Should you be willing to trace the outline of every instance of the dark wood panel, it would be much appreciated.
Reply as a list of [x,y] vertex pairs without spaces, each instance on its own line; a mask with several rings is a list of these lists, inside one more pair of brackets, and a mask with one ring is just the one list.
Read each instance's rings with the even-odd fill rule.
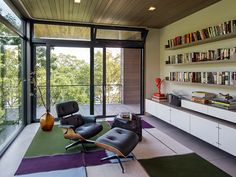
[[[81,3],[74,3],[74,0],[20,0],[16,1],[11,0],[15,5],[26,17],[35,19],[48,20],[61,21],[78,22],[98,24],[114,25],[125,26],[138,26],[159,28],[167,25],[182,18],[208,6],[212,4],[221,1],[219,0],[144,0],[81,0]],[[150,6],[154,6],[157,8],[155,11],[151,12],[147,10]],[[26,9],[28,13],[26,13],[24,9]],[[30,13],[30,16],[26,15]]]
[[141,69],[140,71],[141,65],[141,50],[137,49],[123,49],[123,58],[122,56],[123,62],[123,103],[126,104],[136,104],[140,103],[140,79]]

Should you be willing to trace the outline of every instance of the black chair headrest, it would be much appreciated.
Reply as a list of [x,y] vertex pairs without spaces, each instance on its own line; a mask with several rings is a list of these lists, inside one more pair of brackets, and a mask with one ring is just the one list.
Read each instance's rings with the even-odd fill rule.
[[65,102],[56,104],[56,109],[57,115],[58,117],[62,117],[75,113],[79,111],[79,107],[77,102],[75,101],[67,101],[69,102]]

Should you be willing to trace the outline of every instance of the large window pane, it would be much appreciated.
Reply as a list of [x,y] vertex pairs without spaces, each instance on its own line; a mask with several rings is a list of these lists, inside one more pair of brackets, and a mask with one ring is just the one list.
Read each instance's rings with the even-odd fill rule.
[[94,51],[94,95],[95,93],[94,100],[94,110],[95,115],[103,115],[103,80],[103,48],[95,48]]
[[22,88],[21,69],[22,65],[21,64],[21,59],[22,59],[21,55],[22,53],[21,38],[12,32],[5,26],[1,22],[0,24],[0,82],[0,151],[11,139],[16,133],[22,125]]
[[[45,113],[45,109],[43,104],[47,103],[46,102],[46,47],[44,46],[36,46],[36,65],[35,67],[36,77],[37,91],[36,96],[37,94],[36,102],[37,100],[36,118],[38,119]],[[41,94],[40,92],[41,90]]]
[[90,39],[90,27],[72,26],[58,25],[40,24],[34,24],[34,38],[47,39],[53,39],[72,40],[76,40],[89,41]]
[[54,115],[56,115],[55,110],[55,104],[66,101],[73,100],[78,101],[80,109],[79,113],[88,115],[90,112],[90,105],[89,107],[90,101],[90,48],[84,48],[62,47],[55,47],[51,49],[51,56],[50,60],[51,66],[51,78],[50,82],[51,82],[50,88],[51,98],[51,110]]
[[141,36],[141,32],[137,31],[130,31],[118,30],[102,29],[97,29],[96,39],[103,39],[120,40],[135,40],[140,41],[142,39]]
[[20,18],[16,16],[16,15],[8,6],[3,0],[0,0],[0,15],[2,16],[8,21],[17,29],[22,32],[23,30],[22,22]]
[[140,102],[141,78],[140,80],[141,72],[141,49],[113,48],[107,48],[106,57],[106,115],[115,115],[121,112],[130,112],[138,114],[140,113]]

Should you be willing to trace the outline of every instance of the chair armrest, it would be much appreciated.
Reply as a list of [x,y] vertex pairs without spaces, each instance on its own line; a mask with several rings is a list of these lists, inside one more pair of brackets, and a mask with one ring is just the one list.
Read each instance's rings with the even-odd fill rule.
[[82,116],[83,119],[85,123],[95,123],[96,121],[96,119],[97,117],[93,115],[89,115],[87,116]]

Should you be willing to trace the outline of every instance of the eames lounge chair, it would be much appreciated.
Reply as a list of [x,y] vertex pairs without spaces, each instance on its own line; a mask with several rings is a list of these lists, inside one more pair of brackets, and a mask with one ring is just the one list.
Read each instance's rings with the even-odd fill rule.
[[64,138],[69,139],[74,141],[73,143],[66,146],[65,148],[66,150],[76,145],[81,144],[84,151],[85,151],[85,149],[84,144],[89,143],[95,143],[92,141],[87,140],[89,139],[101,132],[103,128],[101,124],[97,123],[96,122],[96,117],[91,115],[89,116],[83,116],[77,113],[79,111],[79,107],[76,101],[70,101],[66,102],[60,103],[56,105],[56,109],[57,115],[60,120],[61,125],[58,127],[61,127],[63,131],[64,135]]

